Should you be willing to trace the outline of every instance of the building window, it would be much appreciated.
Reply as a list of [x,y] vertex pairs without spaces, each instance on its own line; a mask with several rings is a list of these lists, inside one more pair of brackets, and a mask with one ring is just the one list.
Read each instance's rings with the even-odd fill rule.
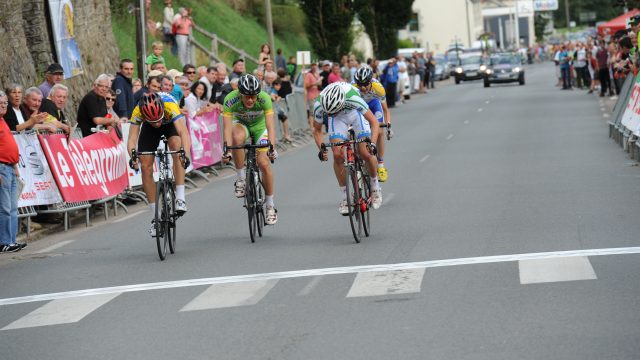
[[408,24],[409,28],[409,31],[414,32],[418,32],[419,30],[419,26],[418,15],[417,13],[413,13],[411,19]]

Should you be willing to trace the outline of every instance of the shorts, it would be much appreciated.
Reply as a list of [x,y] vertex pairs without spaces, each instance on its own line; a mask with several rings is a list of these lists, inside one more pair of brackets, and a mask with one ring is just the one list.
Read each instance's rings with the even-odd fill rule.
[[[268,141],[268,132],[266,128],[266,121],[258,121],[256,124],[248,125],[237,119],[233,121],[234,126],[237,125],[241,126],[245,132],[245,137],[244,141],[246,142],[251,139],[251,144],[259,144],[264,142],[265,140]],[[257,151],[268,151],[268,148],[261,148]]]
[[377,119],[379,123],[384,123],[384,115],[381,103],[379,99],[375,98],[366,103],[371,111]]
[[170,123],[164,124],[158,128],[156,128],[146,122],[141,125],[140,134],[138,140],[138,145],[137,152],[147,152],[154,151],[159,147],[160,139],[163,134],[168,139],[174,136],[179,136],[174,123]]
[[365,119],[363,115],[356,111],[353,111],[346,114],[343,113],[336,117],[330,115],[327,119],[329,138],[331,140],[337,139],[348,140],[349,136],[348,130],[351,125],[353,128],[357,139],[360,139],[371,136],[371,131],[369,122]]

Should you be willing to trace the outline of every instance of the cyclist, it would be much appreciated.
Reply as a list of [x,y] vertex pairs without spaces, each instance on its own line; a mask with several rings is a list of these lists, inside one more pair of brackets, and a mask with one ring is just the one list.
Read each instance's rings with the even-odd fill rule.
[[[239,77],[238,88],[227,95],[224,100],[223,111],[224,133],[224,142],[233,146],[242,145],[250,139],[253,144],[264,144],[268,142],[275,147],[276,141],[276,135],[272,103],[270,95],[261,90],[260,82],[254,75],[246,74]],[[265,206],[266,210],[265,221],[267,225],[274,225],[277,221],[277,211],[274,205],[274,181],[270,161],[277,159],[277,153],[273,147],[271,149],[263,148],[257,150],[257,162],[262,174],[262,179],[265,191]],[[239,198],[244,197],[245,193],[246,177],[244,158],[245,154],[243,150],[233,150],[232,155],[236,169],[237,178],[234,184],[235,196]],[[226,153],[222,156],[226,159],[232,158],[230,154]]]
[[[353,127],[357,140],[367,137],[371,139],[372,154],[368,151],[366,143],[358,143],[358,151],[360,156],[364,161],[368,171],[371,175],[372,203],[374,209],[378,209],[382,203],[382,191],[378,181],[376,169],[376,159],[374,155],[376,151],[376,142],[379,131],[379,124],[376,118],[358,92],[352,85],[342,82],[337,82],[329,85],[322,91],[315,102],[313,111],[314,121],[313,133],[316,144],[320,150],[318,155],[321,161],[328,161],[327,150],[322,150],[321,146],[323,138],[322,127],[324,118],[327,119],[329,138],[332,143],[349,140],[348,127]],[[344,215],[349,214],[346,189],[346,175],[344,169],[344,160],[343,153],[340,147],[333,147],[333,167],[342,195],[342,199],[339,205],[339,212]]]
[[[156,151],[162,135],[167,138],[170,149],[176,151],[184,148],[185,154],[190,154],[190,140],[185,118],[180,109],[175,99],[166,93],[157,92],[143,94],[138,104],[133,110],[130,122],[130,127],[127,147],[130,154],[136,149],[140,152]],[[184,156],[184,164],[180,160],[180,154],[173,154],[173,170],[176,186],[176,212],[180,216],[187,212],[187,207],[185,199],[185,169],[190,165],[189,156]],[[155,159],[153,156],[145,156],[140,158],[142,174],[143,189],[149,202],[152,216],[155,216],[155,205],[156,187],[153,177],[153,167]],[[132,159],[130,166],[137,170],[138,166],[137,159]],[[151,234],[155,233],[155,227],[152,219]]]
[[[355,72],[353,85],[359,90],[362,98],[366,101],[369,108],[375,116],[379,123],[386,123],[389,127],[389,138],[393,134],[390,129],[391,123],[391,115],[386,102],[386,96],[385,89],[379,81],[373,78],[373,70],[367,65],[361,67]],[[378,136],[377,143],[377,171],[380,182],[387,182],[388,172],[384,165],[385,143],[385,136]]]

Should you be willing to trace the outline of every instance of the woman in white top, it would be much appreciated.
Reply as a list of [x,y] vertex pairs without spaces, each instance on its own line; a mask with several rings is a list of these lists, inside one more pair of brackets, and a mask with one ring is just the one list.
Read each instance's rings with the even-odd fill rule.
[[191,119],[204,113],[212,110],[212,105],[208,101],[206,94],[206,85],[202,82],[199,81],[194,83],[191,87],[191,91],[189,95],[185,98],[185,109],[189,118]]

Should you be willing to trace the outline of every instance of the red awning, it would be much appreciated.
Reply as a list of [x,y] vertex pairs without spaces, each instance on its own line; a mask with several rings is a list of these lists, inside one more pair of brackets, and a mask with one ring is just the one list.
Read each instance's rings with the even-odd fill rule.
[[598,25],[598,33],[602,35],[612,35],[617,31],[626,29],[628,19],[638,14],[640,14],[640,10],[634,9],[630,11],[607,22],[602,24]]

